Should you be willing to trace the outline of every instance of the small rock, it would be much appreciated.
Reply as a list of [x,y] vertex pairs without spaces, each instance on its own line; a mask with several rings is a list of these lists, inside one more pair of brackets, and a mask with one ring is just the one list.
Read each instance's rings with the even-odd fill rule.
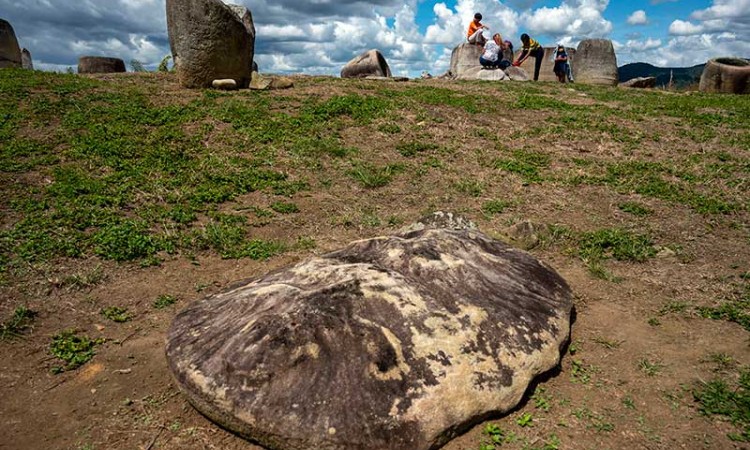
[[529,219],[510,226],[506,231],[508,237],[523,249],[530,249],[539,244],[539,226],[534,224]]
[[237,84],[235,80],[231,79],[217,79],[212,81],[212,87],[216,89],[223,90],[237,90]]
[[676,256],[676,252],[673,250],[667,247],[661,247],[658,251],[656,255],[657,258],[668,258]]
[[257,72],[252,72],[251,76],[251,80],[249,85],[249,89],[256,90],[264,90],[268,89],[272,81],[263,77]]
[[294,82],[290,78],[284,77],[275,77],[277,78],[272,78],[268,89],[286,89],[294,87]]
[[656,77],[637,77],[624,82],[619,84],[620,87],[635,88],[654,88],[656,84]]

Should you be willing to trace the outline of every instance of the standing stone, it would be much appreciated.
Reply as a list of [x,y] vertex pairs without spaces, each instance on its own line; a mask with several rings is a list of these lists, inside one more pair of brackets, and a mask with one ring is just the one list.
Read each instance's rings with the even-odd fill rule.
[[575,81],[579,83],[605,85],[614,86],[618,84],[619,80],[616,57],[613,45],[610,40],[602,39],[587,39],[580,42],[576,52],[575,62],[573,65],[573,72]]
[[254,60],[254,47],[256,32],[252,15],[250,11],[244,5],[238,5],[230,4],[228,5],[242,22],[247,32],[251,37],[250,54],[251,68],[251,72],[258,71],[257,66]]
[[483,52],[483,47],[475,44],[463,43],[454,48],[451,55],[450,74],[454,77],[461,78],[464,73],[470,70],[474,70],[480,66],[479,59]]
[[166,356],[178,386],[197,409],[220,425],[271,449],[310,450],[424,450],[438,448],[461,431],[492,415],[508,411],[518,405],[532,378],[558,365],[561,349],[569,339],[572,305],[571,292],[565,281],[553,270],[529,254],[491,238],[450,215],[434,216],[398,234],[353,242],[345,248],[234,286],[229,290],[194,303],[177,315],[168,332]]
[[379,50],[375,49],[371,49],[350,60],[343,68],[340,74],[341,78],[363,78],[369,76],[373,76],[390,77],[392,74],[389,66],[385,58]]
[[22,68],[28,70],[33,70],[33,63],[31,55],[29,50],[23,47],[22,52]]
[[0,68],[18,68],[22,67],[22,57],[20,48],[12,26],[7,20],[0,19]]
[[[554,73],[554,56],[558,47],[544,47],[544,57],[540,68],[539,81],[547,81],[558,82],[557,76]],[[527,72],[533,75],[535,64],[535,58],[529,57],[519,66]],[[569,63],[571,67],[575,67],[574,61],[576,52],[576,49],[566,47]],[[520,50],[515,53],[514,59],[518,59],[521,53]]]
[[190,88],[210,87],[214,79],[234,79],[241,88],[247,87],[250,80],[255,38],[249,32],[245,24],[230,7],[218,0],[166,0],[167,23],[170,44],[179,81],[182,86]]
[[84,56],[79,58],[78,69],[79,74],[113,73],[119,73],[126,72],[125,64],[123,60],[118,58],[90,56]]
[[743,94],[750,94],[750,60],[738,58],[718,58],[708,61],[705,67],[700,80],[699,88],[700,92]]

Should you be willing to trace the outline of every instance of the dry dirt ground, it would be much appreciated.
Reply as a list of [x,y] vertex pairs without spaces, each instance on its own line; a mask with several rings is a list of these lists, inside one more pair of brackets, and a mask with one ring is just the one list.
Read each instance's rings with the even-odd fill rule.
[[[749,444],[730,440],[727,435],[739,429],[721,417],[700,415],[693,393],[703,382],[719,377],[735,380],[739,368],[750,364],[749,332],[736,322],[703,318],[696,308],[716,305],[746,289],[750,258],[747,203],[747,125],[728,140],[720,122],[709,137],[691,135],[688,119],[639,112],[641,105],[616,89],[595,90],[542,83],[488,89],[485,84],[438,81],[381,84],[298,77],[294,89],[261,94],[273,101],[276,111],[291,111],[307,99],[349,94],[395,97],[393,92],[422,88],[490,98],[474,112],[441,100],[422,102],[417,93],[412,102],[370,123],[345,123],[337,137],[345,146],[359,148],[358,157],[373,164],[400,163],[407,167],[384,186],[368,189],[348,175],[348,161],[321,155],[316,165],[278,149],[273,164],[295,179],[304,179],[311,187],[285,198],[298,206],[299,212],[260,219],[247,208],[268,206],[279,198],[267,190],[248,193],[221,204],[220,210],[249,217],[253,238],[292,240],[302,236],[314,239],[315,248],[299,247],[264,260],[221,258],[216,251],[160,253],[161,265],[143,267],[137,262],[117,262],[86,254],[79,258],[56,258],[7,273],[0,290],[0,320],[6,320],[20,304],[39,313],[21,336],[0,342],[0,449],[260,449],[212,424],[186,402],[171,378],[164,356],[164,340],[171,320],[181,308],[240,279],[255,277],[313,255],[329,252],[351,240],[389,233],[433,210],[455,211],[471,218],[488,234],[505,239],[510,226],[528,219],[541,230],[539,242],[519,244],[558,270],[575,292],[576,315],[570,348],[565,351],[559,368],[541,379],[518,409],[471,428],[443,447],[447,450],[476,449],[490,437],[484,431],[488,423],[496,424],[512,437],[499,448],[625,449],[747,449]],[[569,183],[561,175],[591,174],[604,164],[635,160],[668,163],[690,155],[708,155],[720,151],[741,164],[723,198],[740,206],[726,213],[701,213],[687,201],[670,201],[602,183]],[[649,235],[660,254],[640,262],[604,259],[605,276],[595,276],[578,253],[576,238],[556,238],[546,227],[553,224],[575,233],[616,227]],[[60,364],[49,352],[52,336],[69,328],[104,341],[91,361],[74,370],[55,375],[51,370]],[[100,77],[100,89],[117,90],[136,83],[149,93],[154,106],[186,103],[204,94],[180,89],[171,76]],[[613,127],[609,132],[579,130],[564,108],[542,104],[526,109],[516,101],[527,93],[583,108],[608,108],[616,113],[601,119]],[[516,150],[534,150],[550,157],[537,182],[501,168],[491,161]],[[207,118],[206,147],[226,145],[231,128],[219,119]],[[427,141],[439,147],[413,158],[393,150],[404,141]],[[133,319],[115,324],[101,315],[102,308],[114,305],[127,308]],[[725,180],[700,179],[692,184],[698,192],[721,193]],[[618,206],[630,200],[650,209],[649,215],[635,216]],[[153,302],[165,293],[179,299],[173,306],[155,310]],[[640,98],[656,104],[680,93],[656,92]],[[96,272],[96,281],[74,285],[62,281]],[[488,213],[483,205],[492,200],[505,200],[507,208]],[[3,227],[8,230],[18,218],[5,204]],[[544,133],[534,126],[554,127],[561,116],[567,130]],[[27,183],[45,183],[43,175],[24,174]],[[18,183],[17,175],[2,172],[2,184]],[[250,101],[252,94],[240,92],[222,96]],[[638,141],[614,138],[639,135]],[[616,121],[618,109],[629,114]]]

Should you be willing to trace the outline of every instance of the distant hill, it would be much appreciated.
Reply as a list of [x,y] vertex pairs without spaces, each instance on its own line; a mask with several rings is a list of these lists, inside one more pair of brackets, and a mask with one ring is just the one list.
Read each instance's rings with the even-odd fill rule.
[[687,68],[665,68],[657,67],[647,63],[631,63],[618,68],[618,73],[620,82],[626,81],[638,77],[649,77],[653,76],[657,78],[656,86],[668,85],[671,71],[673,74],[673,82],[676,87],[683,87],[693,84],[698,83],[704,68],[705,64],[702,64]]

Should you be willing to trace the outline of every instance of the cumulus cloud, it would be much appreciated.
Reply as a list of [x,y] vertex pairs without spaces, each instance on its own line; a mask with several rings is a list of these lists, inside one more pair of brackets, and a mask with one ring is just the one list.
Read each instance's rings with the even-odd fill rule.
[[627,19],[627,23],[631,25],[643,25],[648,24],[648,20],[646,12],[643,10],[637,10],[632,13]]
[[628,49],[635,53],[640,52],[646,52],[661,47],[662,41],[658,39],[647,38],[646,40],[628,40],[625,45]]
[[692,35],[701,33],[703,31],[703,27],[699,25],[696,25],[690,22],[680,20],[676,20],[671,23],[669,29],[669,33],[673,35]]
[[536,34],[544,34],[554,37],[558,42],[575,41],[585,38],[591,38],[606,37],[612,30],[612,23],[603,17],[603,13],[609,4],[609,0],[564,0],[559,7],[545,7],[524,13],[523,20],[530,32]]

